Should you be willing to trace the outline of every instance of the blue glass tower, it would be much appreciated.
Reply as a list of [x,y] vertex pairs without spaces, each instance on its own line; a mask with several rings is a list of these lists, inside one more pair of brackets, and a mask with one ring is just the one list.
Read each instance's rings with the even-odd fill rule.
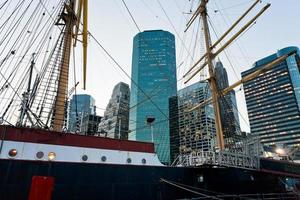
[[76,94],[78,95],[73,95],[69,105],[68,120],[68,129],[70,132],[74,132],[81,129],[80,126],[84,123],[82,123],[85,118],[90,115],[96,115],[95,101],[93,97],[89,95],[85,94]]
[[[169,120],[169,98],[176,95],[177,90],[176,71],[175,42],[174,35],[166,31],[158,30],[153,30],[151,31],[145,31],[138,34],[134,37],[133,45],[132,68],[132,76],[130,102],[129,139],[133,140],[151,142],[153,137],[157,154],[161,162],[166,163],[170,163]],[[156,118],[152,124],[147,123],[147,118]]]
[[292,146],[300,143],[300,72],[300,53],[298,47],[288,47],[278,51],[278,52],[256,62],[252,68],[242,73],[243,77],[259,69],[263,66],[271,62],[277,58],[291,51],[297,51],[297,53],[291,56],[267,72],[244,84],[245,94],[250,123],[251,133],[259,136],[262,143],[266,145],[285,145]]

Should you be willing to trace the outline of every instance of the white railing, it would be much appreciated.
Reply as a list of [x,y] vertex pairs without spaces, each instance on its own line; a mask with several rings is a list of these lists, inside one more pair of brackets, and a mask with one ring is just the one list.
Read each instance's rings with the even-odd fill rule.
[[238,153],[234,153],[226,151],[215,152],[213,151],[197,151],[199,152],[186,154],[179,155],[176,165],[179,166],[191,166],[212,165],[223,166],[232,167],[236,167],[250,169],[258,169],[259,167],[259,158],[258,156],[254,156]]

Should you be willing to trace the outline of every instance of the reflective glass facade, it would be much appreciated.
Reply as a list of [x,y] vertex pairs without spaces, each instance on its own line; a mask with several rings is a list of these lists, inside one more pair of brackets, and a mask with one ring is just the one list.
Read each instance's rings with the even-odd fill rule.
[[192,111],[188,112],[191,108],[203,102],[211,96],[210,90],[209,86],[207,82],[197,82],[178,91],[178,99],[179,139],[179,153],[182,154],[200,151],[206,151],[213,150],[215,146],[215,139],[216,135],[215,124],[214,111],[212,105],[210,104],[200,109],[196,109]]
[[[221,112],[221,119],[225,142],[225,147],[231,148],[236,142],[240,142],[239,141],[236,136],[241,134],[239,119],[236,100],[235,91],[233,90],[223,97],[219,99],[220,108]],[[228,77],[226,69],[224,68],[222,63],[219,60],[216,64],[215,68],[215,72],[216,76],[218,89],[219,91],[224,89],[228,87],[229,85]]]
[[[77,95],[73,95],[69,105],[68,122],[68,130],[72,132],[79,131],[82,124],[83,119],[90,115],[96,115],[95,102],[94,98],[92,96],[85,94],[79,94]],[[77,118],[76,115],[76,109],[77,111]]]
[[172,164],[177,157],[178,157],[179,153],[180,140],[179,135],[179,116],[178,103],[178,97],[176,96],[172,96],[174,97],[169,98],[169,118],[170,136],[170,159]]
[[269,56],[256,62],[252,68],[242,73],[243,77],[259,69],[266,64],[287,53],[293,51],[297,51],[297,54],[291,56],[287,59],[270,70],[254,79],[244,84],[245,95],[250,123],[251,133],[254,134],[259,135],[262,143],[269,145],[278,144],[295,145],[300,143],[300,76],[299,72],[300,66],[299,49],[295,47],[288,47],[278,51],[277,53]]
[[130,94],[129,85],[125,83],[121,82],[114,87],[111,97],[104,113],[104,115],[99,126],[99,130],[100,134],[106,137],[124,139],[128,139],[128,135],[129,113],[129,100]]
[[[170,156],[169,119],[169,98],[176,95],[177,90],[176,75],[175,39],[173,34],[166,31],[158,30],[154,30],[152,31],[145,31],[138,34],[134,37],[133,46],[132,69],[132,76],[130,102],[129,139],[133,140],[151,142],[151,129],[153,129],[153,135],[156,151],[162,163],[170,163]],[[146,121],[147,117],[152,117],[156,119],[151,126]]]

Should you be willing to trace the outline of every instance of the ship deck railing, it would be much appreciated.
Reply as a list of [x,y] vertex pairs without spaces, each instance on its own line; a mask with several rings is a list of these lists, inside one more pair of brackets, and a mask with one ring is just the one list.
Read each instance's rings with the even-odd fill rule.
[[248,169],[259,169],[260,165],[259,157],[257,156],[249,155],[240,153],[224,151],[217,152],[211,151],[197,151],[199,152],[194,152],[186,154],[180,154],[175,165],[180,166],[191,166],[212,165],[221,166],[232,167],[236,167]]

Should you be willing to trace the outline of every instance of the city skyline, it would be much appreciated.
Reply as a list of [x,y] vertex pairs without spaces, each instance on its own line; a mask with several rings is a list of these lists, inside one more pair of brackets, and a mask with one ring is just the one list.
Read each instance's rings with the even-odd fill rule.
[[[0,194],[1,200],[110,199],[114,200],[133,199],[142,200],[187,199],[300,199],[300,51],[292,36],[282,34],[281,29],[287,30],[286,24],[280,25],[282,19],[290,18],[288,27],[297,29],[298,18],[293,18],[296,5],[291,3],[288,10],[282,10],[289,0],[285,1],[277,15],[263,26],[263,30],[273,34],[262,34],[263,40],[259,40],[259,28],[253,36],[255,41],[244,43],[240,41],[252,35],[254,29],[262,25],[261,21],[268,16],[270,3],[260,0],[175,0],[171,1],[129,0],[98,1],[78,0],[34,0],[6,1],[0,4],[0,55],[1,59],[0,68]],[[247,119],[233,109],[242,99],[235,100],[235,96],[242,95],[245,90],[252,134],[239,131],[239,119],[247,124]],[[252,11],[235,29],[220,36],[232,21],[228,19],[237,17],[247,9]],[[283,44],[274,39],[278,33],[293,44]],[[226,99],[229,108],[225,109],[221,99]],[[285,47],[278,51],[271,43]],[[244,63],[247,69],[237,68]],[[249,53],[255,45],[255,54]],[[272,50],[272,54],[265,53],[267,49]],[[239,107],[239,113],[247,112]]]
[[[236,73],[233,71],[224,54],[220,56],[228,72],[230,84],[237,80],[236,74],[240,79],[240,73],[251,67],[252,63],[265,55],[271,54],[275,50],[291,45],[300,46],[300,40],[295,36],[300,34],[300,30],[288,24],[296,24],[299,14],[296,9],[296,4],[300,4],[299,1],[292,0],[285,2],[271,1],[272,5],[269,11],[267,11],[248,32],[238,39],[238,43],[229,48],[228,53]],[[112,1],[110,2],[90,2],[90,30],[95,36],[120,64],[129,75],[131,72],[131,53],[132,45],[131,40],[138,31],[121,2]],[[183,32],[185,21],[191,16],[181,12],[189,10],[189,5],[184,6],[185,3],[177,1],[173,4],[170,2],[162,2],[162,5],[176,29],[173,28],[157,2],[151,4],[145,1],[128,1],[127,3],[141,30],[158,29],[168,30],[175,34],[177,54],[177,67],[182,61],[180,54],[182,47]],[[106,83],[104,87],[96,87],[91,83],[87,85],[87,91],[78,91],[92,94],[97,99],[97,107],[101,108],[105,108],[113,87],[117,82],[122,81],[130,84],[130,81],[98,48],[92,40],[89,44],[90,52],[93,52],[89,58],[89,64],[88,75],[90,82],[97,82]],[[229,9],[221,10],[220,8],[227,8],[242,2],[216,1],[216,3],[221,11],[215,13],[213,10],[218,7],[212,2],[208,13],[218,20],[213,21],[218,32],[220,35],[244,10],[250,6],[249,2]],[[249,132],[250,128],[247,124],[246,108],[242,91],[238,90],[237,95],[236,93],[239,110],[242,114],[240,118],[241,127],[243,131]],[[178,74],[178,79],[182,78],[182,72],[186,71],[191,65],[187,60],[181,67]],[[117,13],[107,21],[102,20],[108,13],[106,12],[112,12]],[[278,15],[283,8],[290,11],[285,15]],[[281,27],[271,25],[274,20],[281,24]],[[238,46],[245,50],[247,45],[247,53],[243,55]],[[183,88],[185,86],[181,81],[178,85],[178,89]],[[224,23],[222,16],[225,16],[227,23]],[[104,112],[100,108],[97,113]],[[270,35],[265,39],[264,35]],[[288,20],[290,23],[283,23]],[[98,12],[99,9],[104,12]],[[201,56],[195,56],[196,59]],[[290,37],[283,37],[286,35]],[[156,15],[153,14],[154,10]],[[105,27],[104,29],[99,27]]]

